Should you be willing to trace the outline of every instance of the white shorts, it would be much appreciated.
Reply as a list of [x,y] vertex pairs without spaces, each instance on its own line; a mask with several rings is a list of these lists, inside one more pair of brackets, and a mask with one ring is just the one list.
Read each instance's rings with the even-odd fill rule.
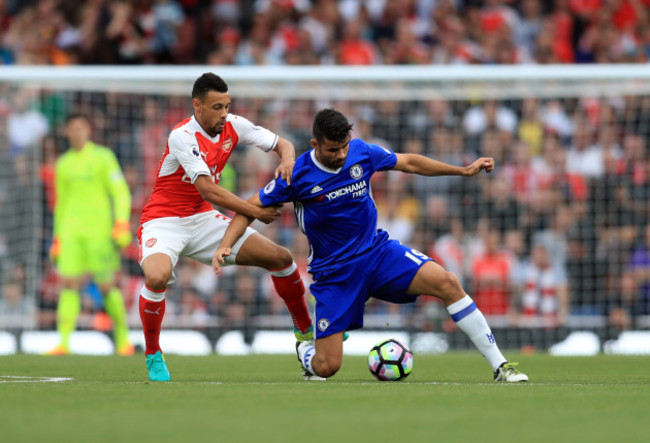
[[[193,258],[207,265],[211,265],[213,255],[221,241],[231,220],[231,219],[215,210],[186,217],[166,217],[154,219],[144,223],[141,228],[139,239],[139,261],[140,265],[148,256],[157,253],[162,253],[170,257],[173,269],[181,256]],[[232,248],[232,254],[225,258],[226,265],[235,264],[236,255],[248,237],[257,231],[249,227]],[[173,271],[168,283],[172,283],[176,280]]]

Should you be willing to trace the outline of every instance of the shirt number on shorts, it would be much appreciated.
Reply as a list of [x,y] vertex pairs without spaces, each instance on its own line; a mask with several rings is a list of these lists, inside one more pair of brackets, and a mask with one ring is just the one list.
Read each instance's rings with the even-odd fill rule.
[[428,256],[414,249],[411,249],[410,252],[408,251],[405,252],[405,256],[407,257],[417,264],[417,265],[421,265],[425,260],[428,260]]

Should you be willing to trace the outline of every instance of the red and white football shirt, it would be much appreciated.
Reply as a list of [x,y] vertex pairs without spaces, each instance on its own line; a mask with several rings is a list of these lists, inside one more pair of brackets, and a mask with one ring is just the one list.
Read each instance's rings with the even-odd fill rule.
[[203,199],[194,184],[199,175],[210,175],[216,184],[218,183],[225,164],[235,147],[240,143],[258,148],[268,152],[274,148],[279,137],[267,129],[254,125],[248,120],[240,116],[229,114],[223,131],[215,137],[208,136],[193,115],[180,123],[171,131],[159,168],[153,192],[142,213],[141,224],[151,220],[163,217],[185,217],[213,210],[211,204]]

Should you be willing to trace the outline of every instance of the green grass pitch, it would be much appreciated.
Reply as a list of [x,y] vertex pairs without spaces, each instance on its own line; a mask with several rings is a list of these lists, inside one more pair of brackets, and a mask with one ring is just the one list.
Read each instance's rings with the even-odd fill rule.
[[[451,353],[438,356],[416,355],[413,374],[403,382],[377,382],[371,377],[363,357],[346,357],[340,374],[325,382],[304,382],[299,376],[295,356],[193,357],[167,356],[173,381],[168,383],[147,382],[143,354],[132,357],[43,356],[23,355],[0,357],[0,442],[25,442],[339,442],[645,442],[650,441],[650,357],[601,356],[585,358],[553,357],[543,354],[509,356],[532,378],[528,384],[493,384],[488,364],[476,353]],[[74,380],[55,383],[10,377],[68,377]]]

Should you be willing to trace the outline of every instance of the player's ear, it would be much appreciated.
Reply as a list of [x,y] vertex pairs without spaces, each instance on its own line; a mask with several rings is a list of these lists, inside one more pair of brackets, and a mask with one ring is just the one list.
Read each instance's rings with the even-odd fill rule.
[[315,149],[316,147],[317,149],[318,145],[316,139],[312,138],[310,141],[311,146]]
[[192,99],[192,103],[195,113],[195,114],[200,112],[201,106],[201,102],[199,98],[194,98]]

